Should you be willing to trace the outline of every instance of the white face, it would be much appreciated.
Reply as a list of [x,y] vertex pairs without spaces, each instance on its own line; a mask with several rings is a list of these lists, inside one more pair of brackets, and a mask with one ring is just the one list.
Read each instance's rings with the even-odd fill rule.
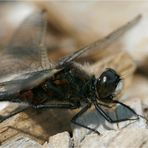
[[123,88],[123,81],[122,80],[120,81],[119,82],[115,90],[115,95],[119,94],[122,90]]

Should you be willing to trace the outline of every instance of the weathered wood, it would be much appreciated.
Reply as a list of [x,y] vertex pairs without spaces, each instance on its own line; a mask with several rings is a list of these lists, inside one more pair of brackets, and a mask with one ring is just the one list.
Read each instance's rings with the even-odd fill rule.
[[50,137],[49,140],[49,142],[46,142],[43,146],[43,148],[51,148],[49,147],[54,148],[72,148],[72,142],[70,136],[68,132],[62,132],[64,133],[59,133],[55,135]]
[[[48,140],[49,136],[53,135],[60,132],[66,131],[70,131],[70,121],[72,117],[72,112],[71,112],[67,110],[46,110],[42,111],[30,109],[31,110],[25,111],[27,112],[20,113],[15,116],[12,117],[1,123],[0,124],[0,143],[2,143],[8,140],[12,137],[18,135],[19,133],[23,133],[30,136],[38,142],[42,144],[46,141]],[[7,108],[10,108],[14,105],[12,104]]]
[[98,135],[94,134],[89,135],[85,137],[85,139],[81,142],[80,147],[83,148],[99,148],[97,147],[104,148],[119,148],[117,147],[124,148],[147,148],[148,146],[148,129],[141,129],[133,128],[129,129],[129,128],[127,129],[123,129],[119,131],[109,131],[104,134],[104,135],[99,137]]
[[25,137],[25,135],[21,135],[21,134],[15,137],[12,137],[9,141],[5,142],[2,146],[0,146],[2,148],[42,148],[42,146],[35,141],[28,137]]
[[[108,131],[116,131],[121,130],[125,128],[129,129],[132,128],[137,128],[141,129],[142,128],[146,128],[147,125],[145,120],[140,118],[139,120],[135,121],[127,121],[116,124],[117,123],[112,124],[106,121],[104,117],[101,115],[95,110],[91,112],[89,112],[87,113],[80,118],[79,119],[78,121],[83,124],[96,129],[103,135]],[[84,128],[77,126],[73,126],[73,136],[75,145],[78,146],[85,137],[91,133],[93,133],[93,132]],[[128,100],[127,99],[125,103],[135,110],[138,114],[143,115],[142,107],[139,98],[135,99]],[[116,112],[118,116],[118,119],[122,119],[127,117],[129,118],[133,118],[133,114],[128,110],[126,108],[119,106],[121,107],[117,108]],[[112,113],[110,110],[108,113],[112,119],[117,119],[116,116],[115,111],[112,110]]]
[[[72,117],[78,110],[74,112],[63,110],[37,111],[31,110],[19,114],[11,118],[0,124],[0,142],[5,146],[14,144],[23,143],[24,147],[28,145],[27,141],[32,141],[31,139],[35,139],[38,143],[42,144],[50,138],[49,142],[43,145],[43,147],[53,147],[53,146],[61,148],[61,146],[70,147],[74,144],[76,148],[76,146],[85,147],[89,147],[94,146],[98,147],[103,145],[107,146],[111,141],[111,146],[117,147],[115,145],[131,146],[131,141],[139,141],[138,146],[146,143],[144,137],[148,136],[147,135],[147,130],[140,128],[146,128],[145,121],[141,120],[131,124],[125,128],[124,127],[130,122],[126,122],[118,124],[119,128],[118,130],[117,124],[109,124],[105,121],[103,117],[99,115],[96,111],[92,110],[78,120],[83,123],[90,126],[96,127],[97,129],[103,136],[99,136],[81,127],[73,126],[73,140],[71,140],[68,133],[63,133],[52,136],[57,133],[65,131],[71,131],[70,126],[70,121]],[[88,44],[92,41],[96,40],[96,38],[104,36],[104,33],[99,35],[99,29],[98,32],[94,29],[93,33],[90,29],[87,33],[86,26],[84,33],[80,32],[79,28],[72,23],[63,18],[60,11],[56,11],[55,7],[49,6],[47,5],[46,7],[48,11],[49,25],[53,29],[56,33],[49,36],[50,42],[47,40],[50,45],[47,47],[51,47],[53,46],[58,44],[58,48],[63,49],[58,55],[49,55],[54,61],[59,60],[59,58],[71,52],[72,49],[76,50],[84,45]],[[81,58],[77,60],[82,63],[86,62],[90,64],[84,64],[88,71],[93,74],[99,76],[102,71],[107,67],[111,67],[117,70],[122,76],[126,76],[124,80],[125,82],[125,89],[130,84],[132,75],[135,69],[135,65],[133,61],[129,55],[125,51],[119,50],[123,47],[121,42],[118,42],[110,47],[101,51],[97,52],[97,50],[92,53],[86,54]],[[132,101],[127,101],[127,105],[129,103],[139,114],[143,114],[139,96],[135,101],[135,95]],[[119,116],[123,116],[125,110],[122,107],[121,110],[119,108]],[[12,137],[19,137],[20,133],[24,133],[23,136],[20,140],[16,140],[16,139]],[[116,28],[122,24],[121,21],[119,25],[113,27]],[[106,31],[105,35],[112,30],[113,29]],[[64,46],[68,39],[68,45]],[[13,104],[7,109],[13,108]],[[32,138],[28,140],[28,134]],[[126,21],[122,21],[123,23],[130,19],[126,19]],[[121,137],[117,138],[120,133]],[[2,113],[6,113],[6,109]],[[115,116],[113,112],[111,116]],[[45,8],[43,5],[40,7]],[[87,20],[88,24],[90,22]],[[131,138],[128,137],[131,135]],[[93,24],[92,22],[89,24]],[[140,133],[138,136],[138,132]],[[133,140],[129,140],[133,138]],[[138,138],[141,140],[140,142]]]

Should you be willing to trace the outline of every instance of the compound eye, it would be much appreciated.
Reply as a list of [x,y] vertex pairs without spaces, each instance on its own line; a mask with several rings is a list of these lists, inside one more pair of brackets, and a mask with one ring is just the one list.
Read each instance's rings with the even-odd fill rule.
[[121,80],[119,75],[112,69],[107,69],[107,70],[103,72],[99,78],[97,88],[98,93],[100,98],[110,98],[111,95],[112,97],[112,95],[120,92],[122,88],[123,84],[122,86],[122,83],[120,83],[120,79]]
[[121,78],[119,76],[113,69],[107,69],[106,71],[101,74],[100,78],[99,78],[102,83],[107,83],[105,82],[111,83],[116,81]]
[[107,70],[105,74],[109,82],[110,81],[114,81],[117,77],[116,73],[115,73],[112,71],[108,70],[108,72]]

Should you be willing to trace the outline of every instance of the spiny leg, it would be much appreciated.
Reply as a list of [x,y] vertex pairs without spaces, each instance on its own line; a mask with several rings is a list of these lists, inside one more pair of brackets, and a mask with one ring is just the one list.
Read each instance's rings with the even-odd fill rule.
[[131,108],[125,104],[117,100],[114,100],[113,103],[119,104],[123,106],[129,110],[138,117],[136,118],[139,119],[139,117],[144,118],[142,119],[146,120],[146,122],[148,122],[148,118],[147,120],[144,116],[138,114]]
[[[95,107],[97,110],[108,122],[113,123],[119,123],[120,122],[132,120],[133,121],[134,120],[138,120],[139,118],[139,116],[136,116],[138,117],[134,119],[128,118],[120,119],[114,120],[108,115],[106,114],[104,110],[100,107],[99,108],[99,103],[95,102],[97,103],[94,103]],[[136,115],[137,115],[137,114],[136,113]]]
[[87,129],[92,131],[98,134],[99,136],[100,134],[97,130],[86,126],[76,121],[79,117],[83,115],[91,106],[90,102],[89,104],[88,104],[81,110],[79,111],[81,112],[79,112],[73,117],[71,121],[72,123]]
[[28,106],[24,108],[18,108],[13,111],[14,112],[6,116],[1,116],[0,114],[0,123],[9,118],[15,116],[15,115],[24,111],[25,111],[31,107],[35,108],[36,109],[55,109],[53,108],[62,109],[74,109],[79,108],[79,104],[76,104],[69,103],[65,104],[49,104],[35,105],[31,105],[31,104]]
[[33,108],[38,109],[56,109],[54,108],[61,109],[74,109],[79,108],[79,104],[67,103],[63,104],[44,104],[36,105],[32,105]]

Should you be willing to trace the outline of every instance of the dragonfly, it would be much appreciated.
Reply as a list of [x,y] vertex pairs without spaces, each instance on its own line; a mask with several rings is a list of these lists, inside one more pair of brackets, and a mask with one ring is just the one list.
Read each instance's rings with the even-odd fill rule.
[[[1,51],[0,55],[1,59],[0,72],[0,101],[6,101],[20,103],[24,103],[28,105],[24,108],[20,108],[16,110],[12,113],[6,116],[0,115],[0,123],[15,115],[26,110],[31,107],[37,109],[81,109],[71,120],[72,123],[92,131],[100,135],[100,132],[77,121],[91,106],[94,106],[98,113],[100,113],[108,122],[113,123],[118,123],[123,121],[132,120],[137,120],[141,118],[147,119],[141,115],[137,114],[134,110],[125,104],[115,99],[116,94],[122,90],[122,78],[115,69],[108,67],[101,75],[97,77],[93,75],[86,71],[81,63],[76,62],[76,59],[85,53],[89,51],[90,52],[95,49],[98,50],[106,48],[118,39],[137,23],[138,23],[141,18],[141,15],[136,16],[135,18],[111,33],[102,39],[97,40],[90,44],[61,58],[55,63],[49,60],[44,38],[46,33],[47,23],[47,15],[45,11],[41,12],[36,12],[29,16],[24,20],[20,26],[13,35],[12,39],[5,49]],[[118,105],[118,104],[126,108],[136,116],[134,119],[128,118],[114,120],[109,116],[105,112],[101,107],[102,106],[110,108],[110,104]],[[54,101],[58,103],[50,103],[54,100]]]

